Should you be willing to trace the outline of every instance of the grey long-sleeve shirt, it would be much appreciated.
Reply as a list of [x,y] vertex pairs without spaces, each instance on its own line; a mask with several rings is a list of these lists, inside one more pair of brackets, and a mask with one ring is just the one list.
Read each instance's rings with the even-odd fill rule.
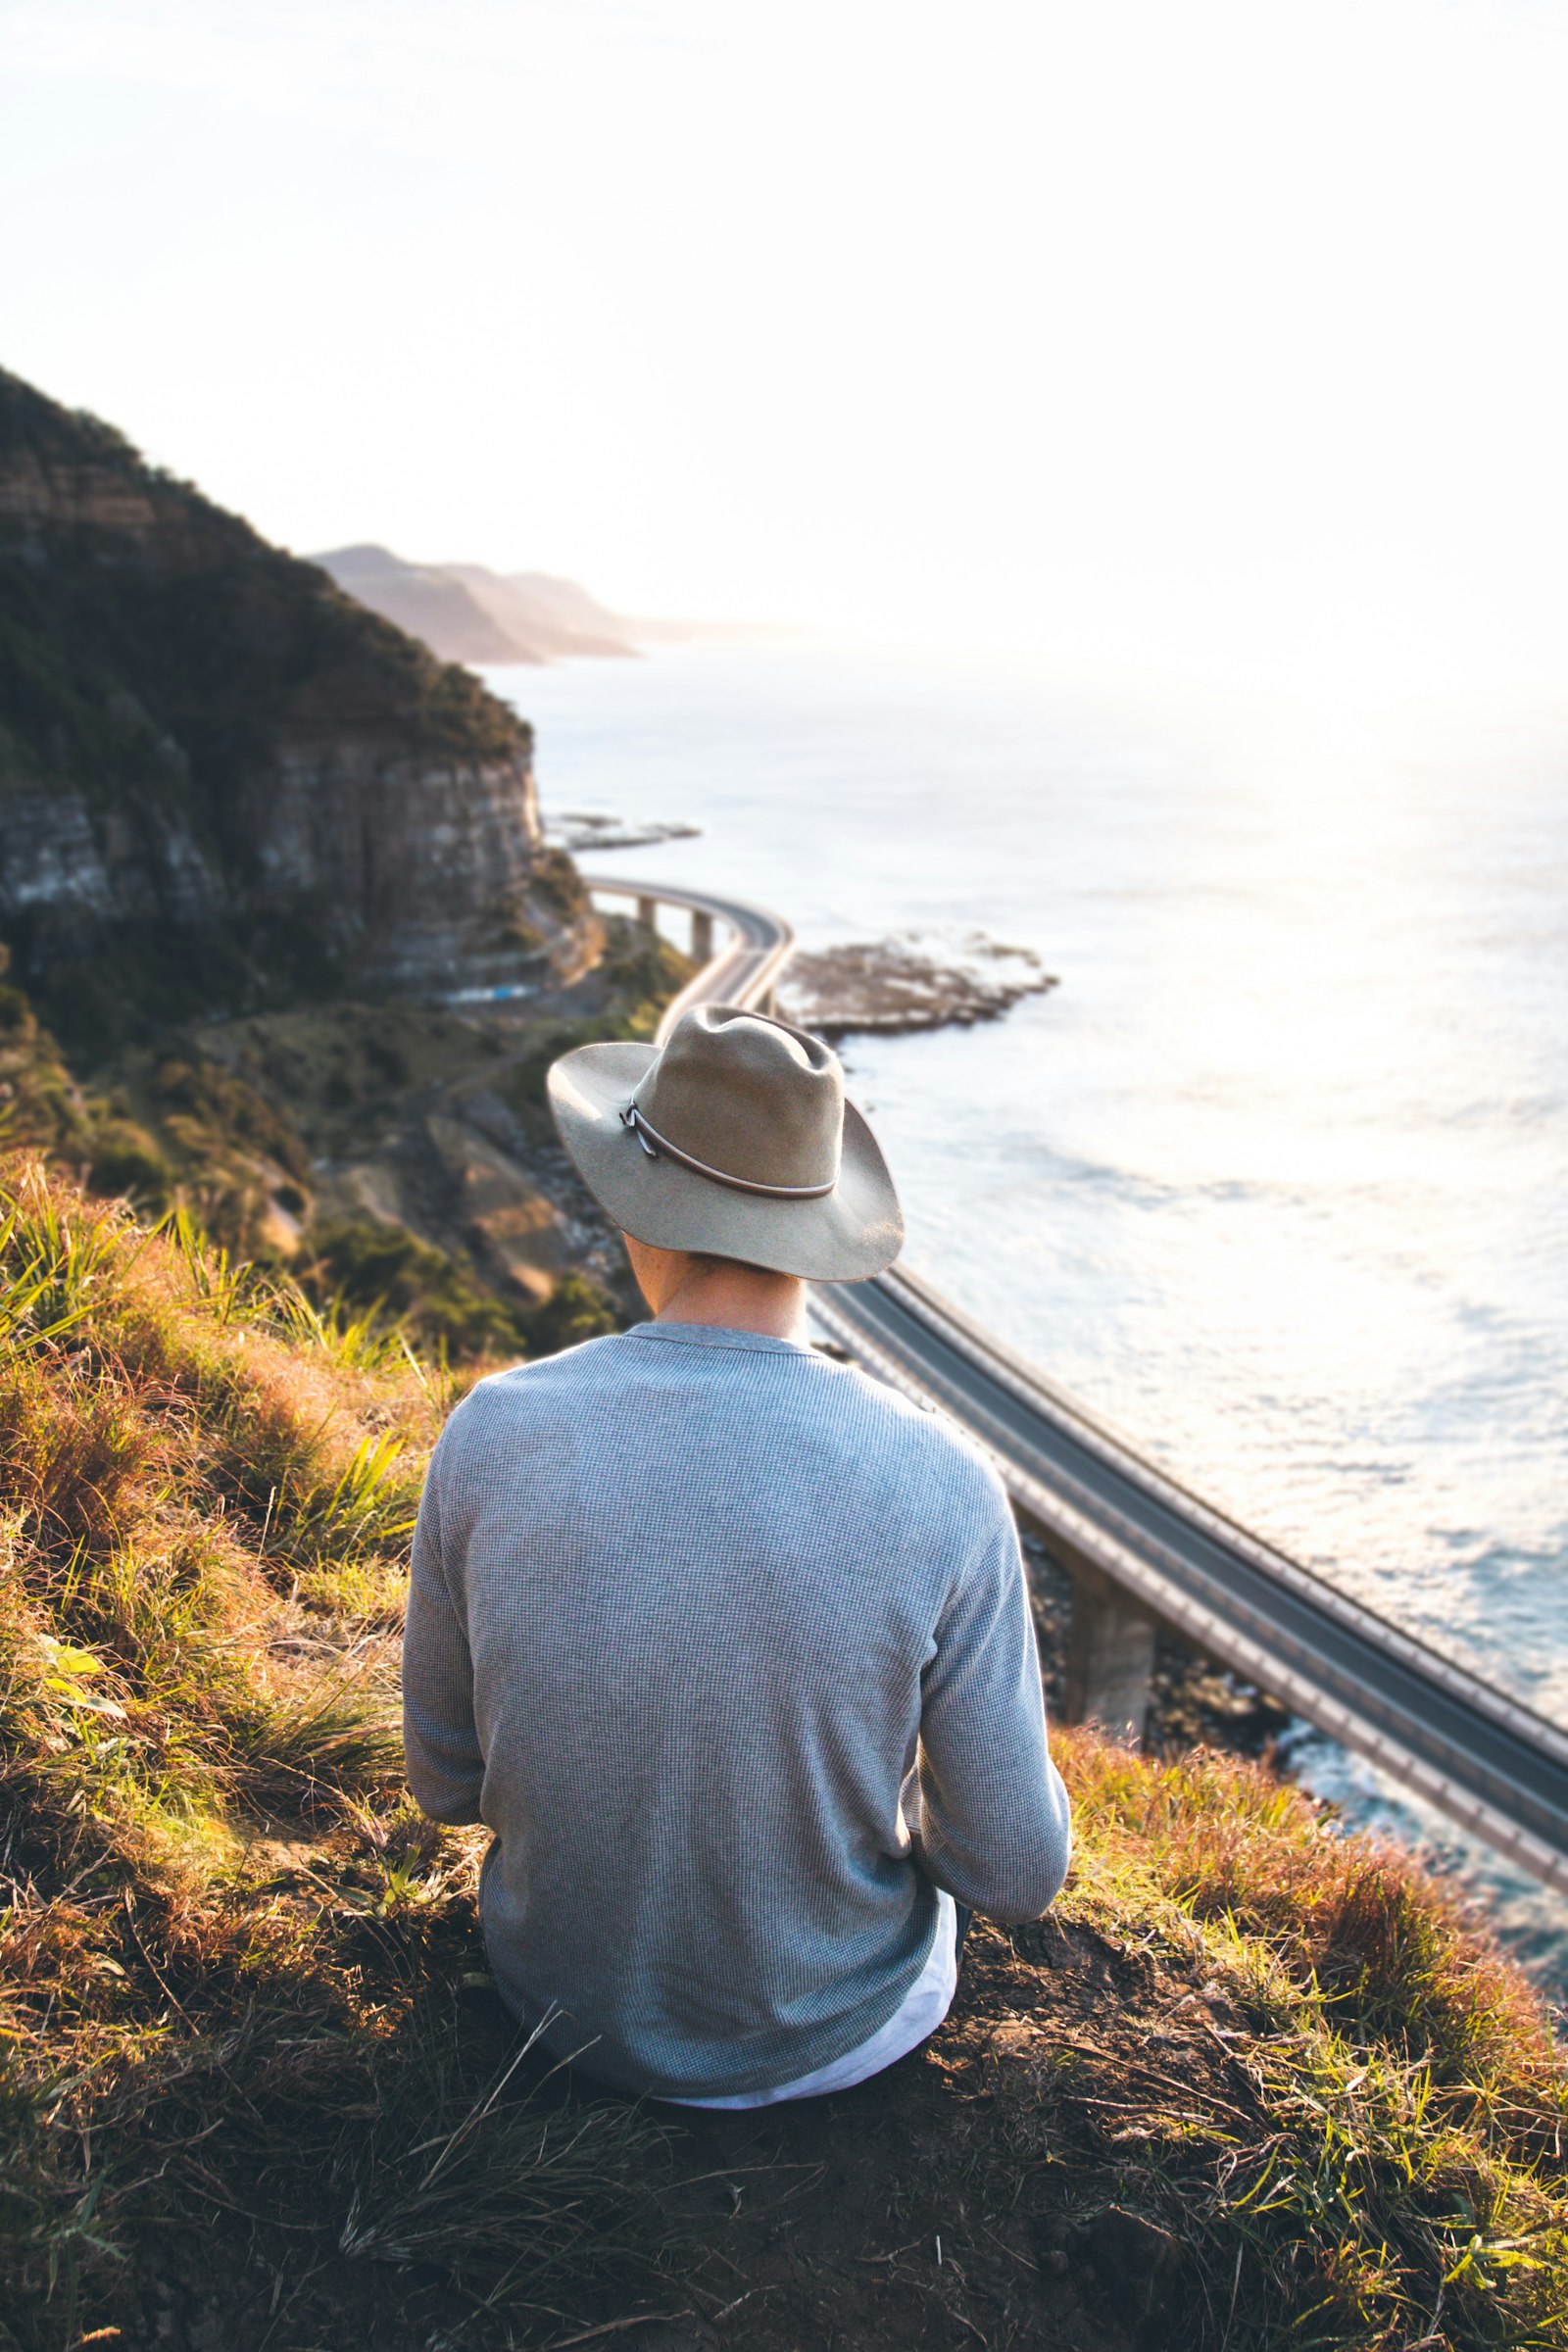
[[794,2081],[855,2048],[894,2015],[926,1960],[936,1925],[935,1886],[1004,1921],[1039,1917],[1061,1885],[1069,1852],[1068,1801],[1048,1752],[1036,1648],[1015,1533],[1001,1482],[954,1429],[858,1372],[791,1343],[703,1326],[650,1324],[484,1380],[456,1410],[434,1451],[416,1535],[404,1665],[408,1777],[426,1813],[493,1831],[480,1900],[491,1966],[509,2003],[531,2021],[560,2006],[548,2042],[611,2083],[655,2095],[720,2096]]

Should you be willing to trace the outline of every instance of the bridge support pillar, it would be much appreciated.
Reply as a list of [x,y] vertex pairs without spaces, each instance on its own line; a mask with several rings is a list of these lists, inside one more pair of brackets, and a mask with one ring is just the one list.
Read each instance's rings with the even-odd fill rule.
[[653,897],[639,896],[636,901],[636,920],[639,925],[651,930],[656,927],[657,917],[657,902]]
[[1097,1723],[1114,1740],[1134,1747],[1141,1745],[1150,1699],[1156,1626],[1110,1580],[1094,1571],[1074,1567],[1072,1608],[1065,1680],[1065,1712],[1068,1723]]
[[706,911],[694,910],[692,915],[691,938],[691,955],[694,961],[700,964],[705,964],[711,959],[713,949],[712,943],[713,935],[712,916]]

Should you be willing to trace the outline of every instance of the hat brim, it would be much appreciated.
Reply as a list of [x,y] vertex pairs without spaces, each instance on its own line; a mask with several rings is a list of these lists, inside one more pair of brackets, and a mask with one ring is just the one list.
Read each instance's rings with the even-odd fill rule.
[[659,1052],[646,1044],[607,1043],[577,1048],[552,1066],[547,1090],[557,1128],[573,1164],[602,1207],[621,1230],[654,1247],[722,1255],[813,1281],[859,1281],[884,1271],[898,1255],[904,1237],[903,1217],[890,1174],[868,1126],[847,1102],[839,1178],[833,1192],[818,1199],[787,1200],[747,1193],[698,1174],[664,1155],[651,1156],[619,1115]]

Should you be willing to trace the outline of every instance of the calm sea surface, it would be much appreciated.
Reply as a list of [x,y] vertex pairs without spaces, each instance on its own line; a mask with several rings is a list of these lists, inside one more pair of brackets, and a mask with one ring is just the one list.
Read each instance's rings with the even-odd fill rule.
[[[810,947],[917,929],[945,944],[975,930],[1036,950],[1061,986],[986,1028],[847,1044],[852,1086],[876,1124],[906,1202],[910,1262],[1184,1478],[1341,1585],[1560,1722],[1568,1717],[1568,745],[1475,732],[1416,751],[1253,710],[1244,719],[1071,692],[1020,667],[921,660],[801,641],[685,648],[644,660],[492,674],[537,726],[544,806],[700,825],[702,838],[600,858],[593,868],[710,886],[776,906]],[[1314,1734],[1301,1736],[1296,1767],[1349,1813],[1430,1840],[1488,1900],[1515,1948],[1568,1986],[1568,1909],[1467,1846]]]

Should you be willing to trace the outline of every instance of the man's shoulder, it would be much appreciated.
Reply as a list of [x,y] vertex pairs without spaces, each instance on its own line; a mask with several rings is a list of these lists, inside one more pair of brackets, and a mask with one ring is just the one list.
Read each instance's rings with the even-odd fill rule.
[[443,1443],[476,1438],[500,1424],[514,1424],[544,1418],[564,1409],[612,1372],[613,1352],[622,1343],[623,1335],[603,1335],[555,1354],[514,1364],[481,1377],[456,1406],[447,1421]]
[[[812,1430],[819,1446],[841,1446],[863,1478],[878,1466],[904,1489],[909,1500],[943,1498],[961,1509],[1006,1505],[1004,1491],[990,1457],[940,1408],[862,1370],[809,1350],[794,1360],[797,1373],[775,1396],[781,1427],[798,1440]],[[447,1464],[504,1442],[509,1448],[545,1439],[554,1427],[578,1424],[584,1408],[635,1394],[647,1380],[651,1350],[629,1334],[602,1336],[551,1356],[509,1367],[480,1379],[453,1411],[439,1448]],[[769,1415],[767,1402],[752,1394],[745,1402],[752,1432]],[[710,1377],[715,1358],[706,1351],[700,1369]]]
[[981,1494],[1005,1504],[1005,1492],[992,1459],[958,1424],[935,1402],[911,1391],[896,1388],[856,1365],[838,1367],[839,1377],[852,1385],[858,1410],[879,1429],[886,1446],[913,1470],[924,1473],[933,1483],[976,1499]]

